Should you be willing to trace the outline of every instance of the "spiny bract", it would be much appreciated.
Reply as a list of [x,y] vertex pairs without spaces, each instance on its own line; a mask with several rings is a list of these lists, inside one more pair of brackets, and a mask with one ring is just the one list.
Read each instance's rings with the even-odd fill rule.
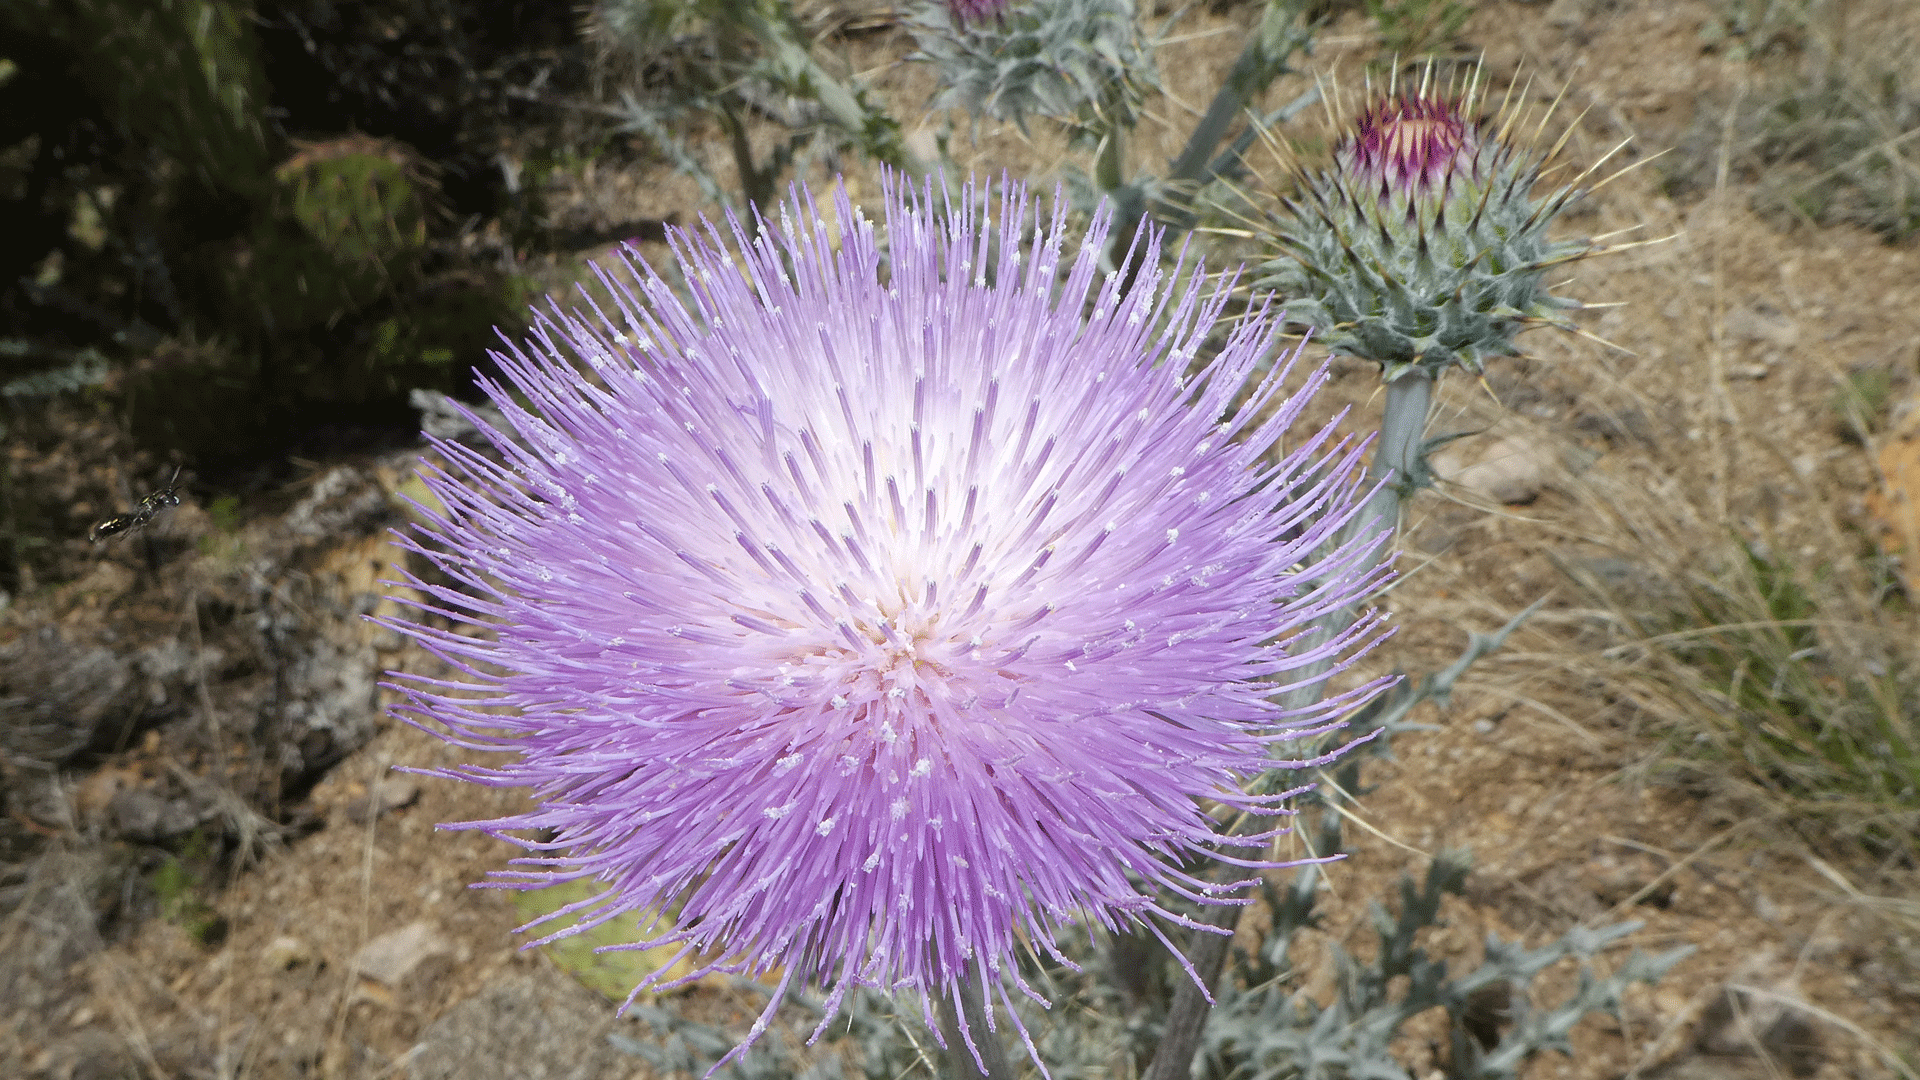
[[1290,713],[1269,697],[1325,657],[1349,657],[1375,637],[1370,616],[1311,650],[1295,636],[1315,618],[1355,607],[1385,575],[1374,540],[1351,540],[1310,572],[1300,567],[1355,511],[1358,446],[1292,428],[1325,371],[1285,397],[1281,372],[1263,376],[1280,320],[1256,307],[1202,357],[1229,292],[1159,267],[1151,237],[1135,286],[1096,271],[1106,218],[1083,237],[1031,216],[1023,189],[1002,189],[997,225],[973,212],[974,191],[952,203],[888,182],[889,251],[842,191],[834,203],[839,232],[803,197],[748,240],[739,225],[674,236],[689,298],[630,255],[636,290],[605,274],[615,309],[590,317],[556,310],[499,362],[506,381],[482,386],[514,428],[489,455],[433,439],[452,471],[422,469],[439,509],[408,545],[446,576],[408,584],[453,627],[402,626],[465,678],[399,675],[409,718],[444,725],[455,745],[518,755],[510,764],[445,769],[450,778],[533,789],[539,805],[511,818],[464,823],[534,852],[501,878],[520,888],[588,878],[605,890],[574,913],[585,923],[675,915],[668,932],[705,971],[782,972],[780,986],[832,985],[828,1016],[851,985],[947,995],[971,978],[1006,1001],[1017,941],[1051,952],[1060,928],[1190,922],[1161,905],[1159,890],[1220,904],[1229,889],[1180,868],[1223,843],[1198,800],[1275,815],[1283,797],[1244,794],[1245,779],[1282,765],[1288,742],[1323,729],[1375,685]]

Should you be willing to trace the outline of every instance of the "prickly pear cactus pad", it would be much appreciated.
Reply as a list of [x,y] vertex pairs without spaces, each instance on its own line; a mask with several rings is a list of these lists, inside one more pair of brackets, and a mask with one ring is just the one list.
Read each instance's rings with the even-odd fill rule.
[[389,274],[425,244],[429,200],[433,187],[424,162],[404,143],[355,135],[322,142],[296,143],[298,153],[274,170],[295,220],[342,265],[377,267]]
[[1370,99],[1339,137],[1331,167],[1298,177],[1297,195],[1284,201],[1271,239],[1279,252],[1261,267],[1258,285],[1279,291],[1293,320],[1309,324],[1334,351],[1379,361],[1389,382],[1417,366],[1433,377],[1455,364],[1478,373],[1487,357],[1520,354],[1514,338],[1533,324],[1573,328],[1566,313],[1582,303],[1550,293],[1546,275],[1550,268],[1600,251],[1588,240],[1553,241],[1548,234],[1555,217],[1585,193],[1572,183],[1536,199],[1532,192],[1553,152],[1537,153],[1529,141],[1516,138],[1520,110],[1503,106],[1490,118],[1479,117],[1484,81],[1476,69],[1459,88],[1436,89],[1430,71],[1415,85],[1392,85]]

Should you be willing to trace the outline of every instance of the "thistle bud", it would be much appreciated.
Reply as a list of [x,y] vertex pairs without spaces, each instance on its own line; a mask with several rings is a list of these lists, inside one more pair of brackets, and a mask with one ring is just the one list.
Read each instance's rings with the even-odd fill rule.
[[908,22],[917,46],[916,58],[936,65],[943,87],[935,107],[961,107],[978,116],[1025,125],[1028,116],[1039,115],[1071,125],[1131,125],[1146,89],[1158,86],[1152,51],[1139,33],[1135,0],[1024,0],[1016,7],[1007,0],[925,0],[914,7]]
[[1433,377],[1454,364],[1478,373],[1489,356],[1519,355],[1515,335],[1537,323],[1572,329],[1565,312],[1583,305],[1548,292],[1547,269],[1598,250],[1586,240],[1554,242],[1547,236],[1554,217],[1585,193],[1569,184],[1536,201],[1531,192],[1550,156],[1509,140],[1512,113],[1498,127],[1473,115],[1480,86],[1477,72],[1458,95],[1436,91],[1425,78],[1418,88],[1392,89],[1369,103],[1337,145],[1332,167],[1301,178],[1299,196],[1284,201],[1286,219],[1275,237],[1281,253],[1262,266],[1258,285],[1280,292],[1293,319],[1310,324],[1333,351],[1379,361],[1389,382],[1417,366]]

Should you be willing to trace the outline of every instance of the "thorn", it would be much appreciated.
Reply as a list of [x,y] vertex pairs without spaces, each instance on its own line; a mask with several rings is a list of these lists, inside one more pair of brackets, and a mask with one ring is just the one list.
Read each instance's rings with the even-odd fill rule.
[[[1631,139],[1624,139],[1609,150],[1591,165],[1569,182],[1572,185],[1578,185],[1584,181],[1615,155],[1629,144]],[[1616,176],[1627,169],[1623,169],[1612,175]],[[1626,168],[1638,167],[1634,165]],[[1612,179],[1611,175],[1607,179]]]
[[[1509,135],[1522,110],[1510,107],[1514,97],[1514,86],[1510,82],[1499,114],[1502,120],[1501,126],[1495,137],[1500,143],[1507,143]],[[1530,91],[1533,78],[1530,72],[1521,91],[1522,101]]]
[[[1328,91],[1326,79],[1316,71],[1315,78],[1316,87],[1321,90],[1321,101],[1334,130],[1344,129],[1344,120],[1341,114],[1339,95],[1338,90]],[[1331,78],[1337,74],[1337,61],[1334,69],[1326,78]]]
[[1613,237],[1647,227],[1645,222],[1634,225],[1595,236],[1588,241],[1592,244],[1599,244]]
[[1615,172],[1595,184],[1588,192],[1590,194],[1597,191],[1614,180],[1657,159],[1669,151],[1664,149]]
[[1485,391],[1490,400],[1503,409],[1505,408],[1504,403],[1502,403],[1486,378],[1484,371],[1478,374],[1477,380],[1480,385]]
[[[1548,122],[1561,103],[1570,87],[1570,83],[1563,84],[1562,88],[1544,112],[1532,138],[1528,139],[1529,145],[1536,145]],[[1573,126],[1569,125],[1569,132]]]
[[1598,336],[1576,325],[1572,330],[1576,335],[1595,342],[1605,347],[1613,349],[1630,356],[1638,357],[1640,354],[1633,350]]
[[1667,242],[1677,239],[1683,233],[1677,232],[1666,236],[1616,245],[1603,249],[1595,251],[1591,254],[1609,254]]
[[1543,158],[1549,160],[1556,156],[1563,148],[1580,123],[1591,110],[1592,106],[1590,105],[1581,111],[1573,120],[1568,123],[1557,141]]

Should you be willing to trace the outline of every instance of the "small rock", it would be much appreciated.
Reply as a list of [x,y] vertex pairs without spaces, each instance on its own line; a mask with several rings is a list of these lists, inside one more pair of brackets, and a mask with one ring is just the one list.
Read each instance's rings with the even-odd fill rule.
[[1654,427],[1643,410],[1627,408],[1618,411],[1598,412],[1582,412],[1575,417],[1573,422],[1575,429],[1584,434],[1598,437],[1612,445],[1632,441],[1648,446],[1653,445],[1655,437]]
[[365,474],[349,466],[341,466],[328,471],[313,482],[307,493],[282,519],[282,528],[294,535],[314,539],[332,538],[367,531],[380,524],[392,512],[385,491]]
[[365,944],[352,961],[353,970],[363,976],[390,986],[397,986],[428,957],[450,955],[453,949],[430,922],[420,920],[376,938]]
[[1432,466],[1437,475],[1488,501],[1511,505],[1531,503],[1546,486],[1548,470],[1554,459],[1552,451],[1540,442],[1527,436],[1508,436],[1494,442],[1470,458],[1467,449],[1454,444],[1433,455]]
[[1638,903],[1665,909],[1669,904],[1674,890],[1670,880],[1647,890],[1658,879],[1659,869],[1650,859],[1639,855],[1603,855],[1588,861],[1584,868],[1584,875],[1595,898],[1602,906],[1612,907],[1635,897]]
[[344,810],[345,816],[355,824],[365,824],[391,810],[404,808],[411,805],[418,799],[420,792],[419,785],[409,777],[390,777],[379,781],[368,794],[350,800]]
[[1765,379],[1770,372],[1769,366],[1763,363],[1753,363],[1751,364],[1736,364],[1728,369],[1728,376],[1733,379],[1753,381],[1759,381]]
[[943,153],[937,131],[931,127],[920,127],[905,136],[903,141],[908,151],[923,161],[933,162],[941,160]]
[[1581,26],[1589,16],[1590,0],[1553,0],[1544,11],[1543,18],[1548,24],[1564,31],[1571,31]]
[[496,406],[489,404],[467,405],[440,391],[416,388],[409,392],[409,405],[421,413],[421,425],[423,433],[437,438],[480,446],[491,446],[493,437],[498,435],[513,436],[512,425]]
[[301,965],[311,964],[314,960],[314,955],[310,946],[302,940],[292,936],[282,935],[269,943],[262,952],[262,960],[269,967],[276,970],[288,970]]
[[1782,1066],[1794,1077],[1807,1077],[1817,1072],[1827,1057],[1818,1031],[1804,1013],[1791,1002],[1798,996],[1790,986],[1780,986],[1777,992],[1759,996],[1728,985],[1703,1012],[1695,1038],[1695,1048],[1705,1054],[1725,1056],[1762,1056]]
[[122,789],[109,801],[109,813],[115,830],[122,836],[139,841],[155,841],[185,834],[199,824],[199,817],[186,802],[167,799],[148,787]]
[[556,975],[512,980],[493,987],[453,1007],[425,1030],[408,1057],[411,1080],[621,1080],[634,1074],[639,1060],[618,1053],[606,1039],[616,1025],[611,1004]]
[[1726,333],[1738,339],[1768,343],[1782,349],[1793,349],[1798,343],[1798,326],[1792,318],[1772,308],[1762,305],[1733,311],[1725,317]]

